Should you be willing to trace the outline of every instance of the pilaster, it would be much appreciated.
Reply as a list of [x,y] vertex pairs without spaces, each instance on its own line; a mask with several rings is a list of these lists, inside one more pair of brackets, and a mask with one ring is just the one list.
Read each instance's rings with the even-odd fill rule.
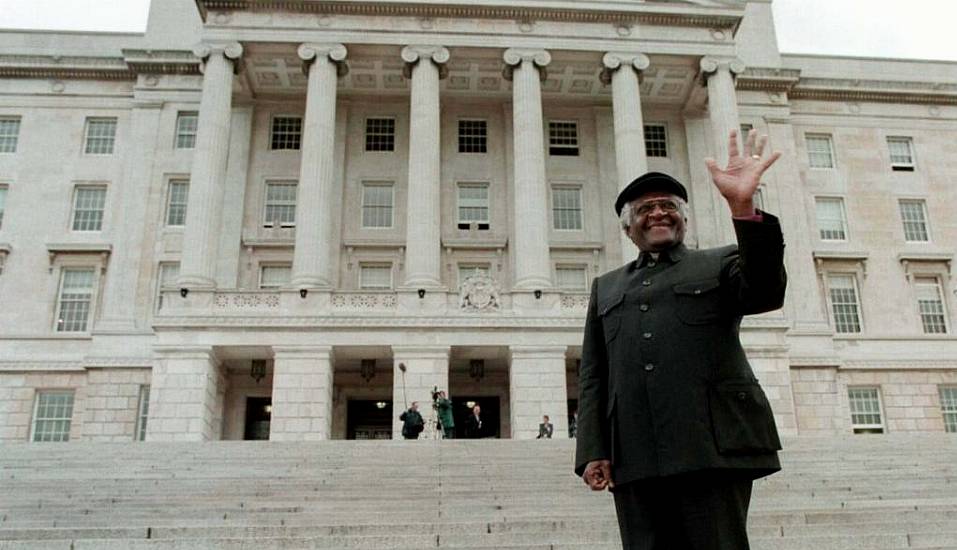
[[154,348],[157,360],[153,370],[151,382],[150,409],[146,437],[147,441],[200,441],[217,440],[221,438],[225,381],[218,361],[211,347],[166,346]]
[[513,439],[533,439],[537,437],[539,425],[542,421],[543,415],[548,415],[554,427],[553,439],[568,438],[566,370],[566,348],[562,346],[513,346],[509,348],[510,357],[509,381],[511,432]]
[[270,440],[281,441],[326,440],[331,438],[333,394],[333,350],[331,346],[274,347],[274,367]]

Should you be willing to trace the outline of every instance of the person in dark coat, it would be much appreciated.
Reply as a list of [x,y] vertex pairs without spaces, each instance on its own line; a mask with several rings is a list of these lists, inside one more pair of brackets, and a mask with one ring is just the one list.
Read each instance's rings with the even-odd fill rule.
[[544,438],[551,439],[554,431],[553,424],[549,422],[549,418],[548,415],[543,415],[543,422],[539,426],[539,433],[536,439],[542,439]]
[[455,427],[451,401],[447,397],[445,391],[440,391],[436,401],[436,405],[439,421],[443,431],[443,437],[446,439],[454,439]]
[[747,550],[746,522],[753,480],[780,470],[777,452],[781,447],[769,403],[744,353],[738,334],[742,316],[770,311],[782,307],[786,284],[783,237],[777,217],[754,209],[752,198],[763,174],[780,156],[779,152],[763,158],[766,136],[757,141],[753,129],[740,156],[735,132],[731,131],[728,166],[722,170],[711,158],[706,160],[713,183],[730,207],[738,245],[692,251],[683,244],[687,219],[687,192],[682,184],[667,174],[652,172],[635,179],[619,194],[615,206],[625,231],[640,250],[638,258],[594,280],[587,312],[580,375],[575,471],[591,489],[613,491],[624,550]]
[[417,402],[412,402],[411,407],[400,415],[399,419],[403,422],[402,434],[405,439],[418,439],[419,435],[424,429],[424,421],[421,415],[418,411],[418,406]]
[[466,439],[478,439],[484,437],[485,431],[481,417],[481,407],[477,404],[472,407],[472,413],[465,421],[464,435]]

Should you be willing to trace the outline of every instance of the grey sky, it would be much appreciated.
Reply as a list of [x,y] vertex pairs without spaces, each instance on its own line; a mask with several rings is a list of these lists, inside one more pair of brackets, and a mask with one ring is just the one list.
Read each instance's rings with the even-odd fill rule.
[[[957,19],[957,0],[783,0],[774,0],[773,4],[780,47],[785,52],[864,56],[957,60],[957,42],[951,28]],[[0,0],[0,28],[65,29],[140,32],[145,28],[150,0]]]

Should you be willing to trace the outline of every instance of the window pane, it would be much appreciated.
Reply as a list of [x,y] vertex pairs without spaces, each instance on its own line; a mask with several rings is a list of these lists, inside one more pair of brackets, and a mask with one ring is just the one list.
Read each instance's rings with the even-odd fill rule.
[[831,275],[828,279],[835,329],[839,333],[861,333],[859,306],[855,281],[853,276],[845,275]]
[[77,186],[75,193],[74,212],[72,229],[75,231],[97,231],[101,230],[106,193],[106,187],[87,187]]
[[846,240],[846,227],[843,200],[839,198],[816,198],[816,207],[817,219],[819,230],[821,240]]
[[291,266],[287,265],[274,265],[270,266],[261,266],[260,287],[262,289],[279,288],[289,283],[291,279]]
[[942,387],[940,390],[940,398],[946,431],[952,433],[957,433],[957,387]]
[[0,153],[15,153],[17,149],[20,124],[20,118],[16,117],[5,117],[0,119]]
[[555,156],[578,156],[579,152],[578,143],[577,122],[549,121],[549,154]]
[[167,209],[167,226],[184,226],[186,219],[188,196],[189,184],[188,180],[171,180],[169,184],[168,202]]
[[461,153],[487,153],[487,123],[483,120],[460,120],[458,124],[458,151]]
[[644,135],[646,150],[647,157],[668,157],[666,126],[659,124],[650,124],[644,126]]
[[395,120],[391,118],[370,118],[366,120],[366,132],[365,151],[394,151],[395,141]]
[[4,186],[0,186],[0,228],[2,228],[3,219],[5,210],[5,206],[6,198],[8,190],[8,187]]
[[289,181],[266,183],[266,195],[264,217],[264,226],[291,226],[295,224],[296,199],[297,195],[297,183]]
[[392,282],[391,279],[391,265],[363,265],[360,269],[360,289],[391,289]]
[[89,118],[87,121],[87,127],[85,151],[88,154],[112,154],[114,150],[115,135],[117,122],[116,118]]
[[557,285],[559,289],[567,291],[574,291],[578,292],[586,290],[586,271],[584,267],[560,267],[556,269]]
[[178,114],[176,126],[176,131],[175,148],[180,149],[191,149],[195,147],[195,141],[198,124],[198,113],[194,112],[182,112]]
[[920,315],[924,334],[943,334],[947,333],[946,317],[939,279],[931,277],[917,277],[914,281]]
[[362,226],[366,228],[385,228],[392,227],[392,210],[393,200],[392,185],[363,185],[363,191],[362,214]]
[[856,428],[882,428],[882,422],[880,409],[880,405],[877,388],[848,388],[849,402],[852,420],[852,425]]
[[135,440],[144,442],[145,438],[149,407],[150,385],[140,385],[139,400],[137,419],[137,423],[135,431]]
[[277,116],[272,119],[271,142],[271,150],[299,150],[301,145],[302,123],[302,117],[293,117]]
[[921,200],[901,200],[899,203],[905,237],[905,241],[916,242],[925,242],[929,240],[929,235],[927,225],[925,203]]
[[458,189],[458,221],[462,223],[475,222],[488,223],[489,219],[489,201],[488,184],[459,184]]
[[807,134],[806,139],[809,156],[809,165],[813,168],[834,168],[831,136],[827,135],[819,135]]
[[555,187],[552,191],[553,223],[556,230],[582,230],[581,196],[581,192],[580,188]]
[[891,164],[901,166],[913,166],[912,143],[911,137],[888,137],[887,139],[890,155]]
[[50,441],[68,441],[73,411],[74,396],[72,391],[44,391],[38,392],[33,427],[33,441],[37,442]]
[[157,285],[157,308],[162,310],[163,304],[162,290],[173,288],[179,275],[180,265],[178,262],[164,262],[159,264],[159,271]]
[[57,323],[57,332],[82,332],[86,330],[89,316],[93,291],[94,269],[63,269],[59,301]]

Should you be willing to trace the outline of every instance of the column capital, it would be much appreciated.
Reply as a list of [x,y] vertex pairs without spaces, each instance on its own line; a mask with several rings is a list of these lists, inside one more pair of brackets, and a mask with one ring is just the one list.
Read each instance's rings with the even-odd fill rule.
[[727,70],[733,79],[738,75],[743,73],[746,67],[742,60],[736,57],[724,57],[706,56],[701,58],[699,63],[700,71],[699,79],[702,84],[706,83],[709,76],[721,70]]
[[327,56],[329,60],[336,64],[337,72],[337,77],[345,76],[348,72],[348,66],[345,62],[347,55],[347,49],[343,44],[337,43],[302,43],[297,50],[298,57],[303,61],[302,68],[304,74],[308,75],[309,69],[312,63],[321,56]]
[[205,66],[209,57],[213,55],[222,55],[228,60],[233,62],[234,73],[238,71],[240,61],[244,52],[243,46],[238,42],[202,42],[193,47],[193,54],[201,59],[200,71],[205,72]]
[[448,69],[446,65],[450,58],[450,52],[446,47],[437,45],[407,45],[401,51],[401,57],[405,63],[403,70],[403,76],[411,79],[413,67],[422,59],[428,59],[435,63],[439,71],[439,78],[444,79],[448,74]]
[[511,81],[514,69],[526,61],[532,63],[539,69],[540,79],[542,81],[546,80],[547,76],[546,68],[551,60],[551,55],[547,50],[539,49],[510,48],[504,51],[503,58],[505,65],[503,72],[504,79]]
[[611,83],[612,74],[623,65],[631,65],[640,76],[643,71],[648,68],[650,64],[650,60],[647,55],[636,52],[607,52],[602,59],[603,68],[600,74],[600,79],[603,84],[607,85]]

